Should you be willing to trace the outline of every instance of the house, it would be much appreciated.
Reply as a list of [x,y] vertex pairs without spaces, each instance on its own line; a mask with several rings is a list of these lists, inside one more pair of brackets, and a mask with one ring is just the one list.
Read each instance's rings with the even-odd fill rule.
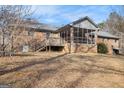
[[[54,50],[58,51],[62,51],[66,53],[85,52],[83,53],[92,52],[97,53],[97,43],[99,43],[101,42],[106,44],[109,50],[109,54],[112,54],[114,50],[115,51],[119,49],[119,38],[105,31],[99,31],[98,25],[94,23],[90,18],[86,16],[87,17],[81,18],[64,26],[58,28],[50,25],[36,22],[32,22],[31,20],[25,24],[20,24],[19,27],[20,28],[19,30],[23,32],[18,36],[17,40],[14,45],[16,46],[14,47],[17,52],[20,51],[26,52],[31,51],[42,51],[44,50],[49,51]],[[22,30],[22,28],[24,28],[23,31]]]
[[108,48],[108,54],[113,54],[111,53],[116,52],[116,54],[119,50],[119,39],[118,37],[113,35],[106,31],[99,31],[99,29],[97,25],[88,17],[87,16],[83,18],[80,18],[80,19],[73,22],[62,27],[57,30],[55,34],[55,31],[54,34],[58,35],[58,40],[60,37],[60,43],[64,46],[63,49],[64,52],[86,52],[84,53],[91,52],[95,52],[96,54],[97,50],[97,44],[100,43],[105,43]]
[[[88,17],[87,16],[83,18],[82,18],[64,26],[59,28],[51,28],[48,26],[46,27],[46,31],[43,31],[42,27],[40,25],[40,32],[44,33],[44,34],[46,37],[45,42],[47,43],[46,46],[48,49],[49,50],[60,50],[67,53],[70,52],[95,52],[96,54],[97,50],[97,44],[103,42],[101,43],[105,43],[107,45],[109,52],[109,54],[111,54],[119,49],[119,39],[118,37],[113,35],[106,31],[99,31],[99,29],[97,25]],[[41,50],[42,50],[42,47],[38,49]]]
[[97,52],[97,43],[96,45],[97,36],[96,34],[92,35],[94,34],[91,35],[90,33],[99,31],[98,30],[98,26],[88,17],[85,17],[83,18],[82,18],[71,23],[66,25],[65,26],[58,29],[57,31],[59,32],[61,39],[63,39],[65,44],[64,47],[65,45],[64,50],[67,52]]

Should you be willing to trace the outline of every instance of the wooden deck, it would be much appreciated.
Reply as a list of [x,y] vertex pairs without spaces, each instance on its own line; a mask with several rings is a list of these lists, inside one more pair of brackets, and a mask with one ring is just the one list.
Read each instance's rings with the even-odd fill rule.
[[64,46],[65,41],[61,38],[57,37],[50,37],[48,43],[48,45],[53,46]]

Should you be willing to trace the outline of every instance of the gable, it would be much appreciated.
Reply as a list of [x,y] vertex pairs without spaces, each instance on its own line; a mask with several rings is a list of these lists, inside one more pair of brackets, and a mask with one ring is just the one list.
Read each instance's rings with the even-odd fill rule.
[[97,29],[97,28],[93,23],[86,19],[87,20],[83,20],[75,24],[74,26],[77,27],[89,29]]

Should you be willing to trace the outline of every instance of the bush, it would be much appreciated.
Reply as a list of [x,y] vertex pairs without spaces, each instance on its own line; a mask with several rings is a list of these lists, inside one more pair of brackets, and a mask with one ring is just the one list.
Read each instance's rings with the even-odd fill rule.
[[103,43],[98,43],[97,46],[97,52],[99,53],[103,53],[104,54],[108,53],[108,49],[106,45]]

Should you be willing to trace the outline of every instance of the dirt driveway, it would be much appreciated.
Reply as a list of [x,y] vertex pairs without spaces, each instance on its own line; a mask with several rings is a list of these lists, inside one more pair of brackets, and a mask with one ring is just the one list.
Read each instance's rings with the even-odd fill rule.
[[7,58],[0,58],[0,85],[2,85],[12,87],[124,87],[124,56],[113,56],[109,55],[89,54],[84,54],[78,53],[72,54],[52,53],[37,53],[32,55],[26,56],[22,56]]

